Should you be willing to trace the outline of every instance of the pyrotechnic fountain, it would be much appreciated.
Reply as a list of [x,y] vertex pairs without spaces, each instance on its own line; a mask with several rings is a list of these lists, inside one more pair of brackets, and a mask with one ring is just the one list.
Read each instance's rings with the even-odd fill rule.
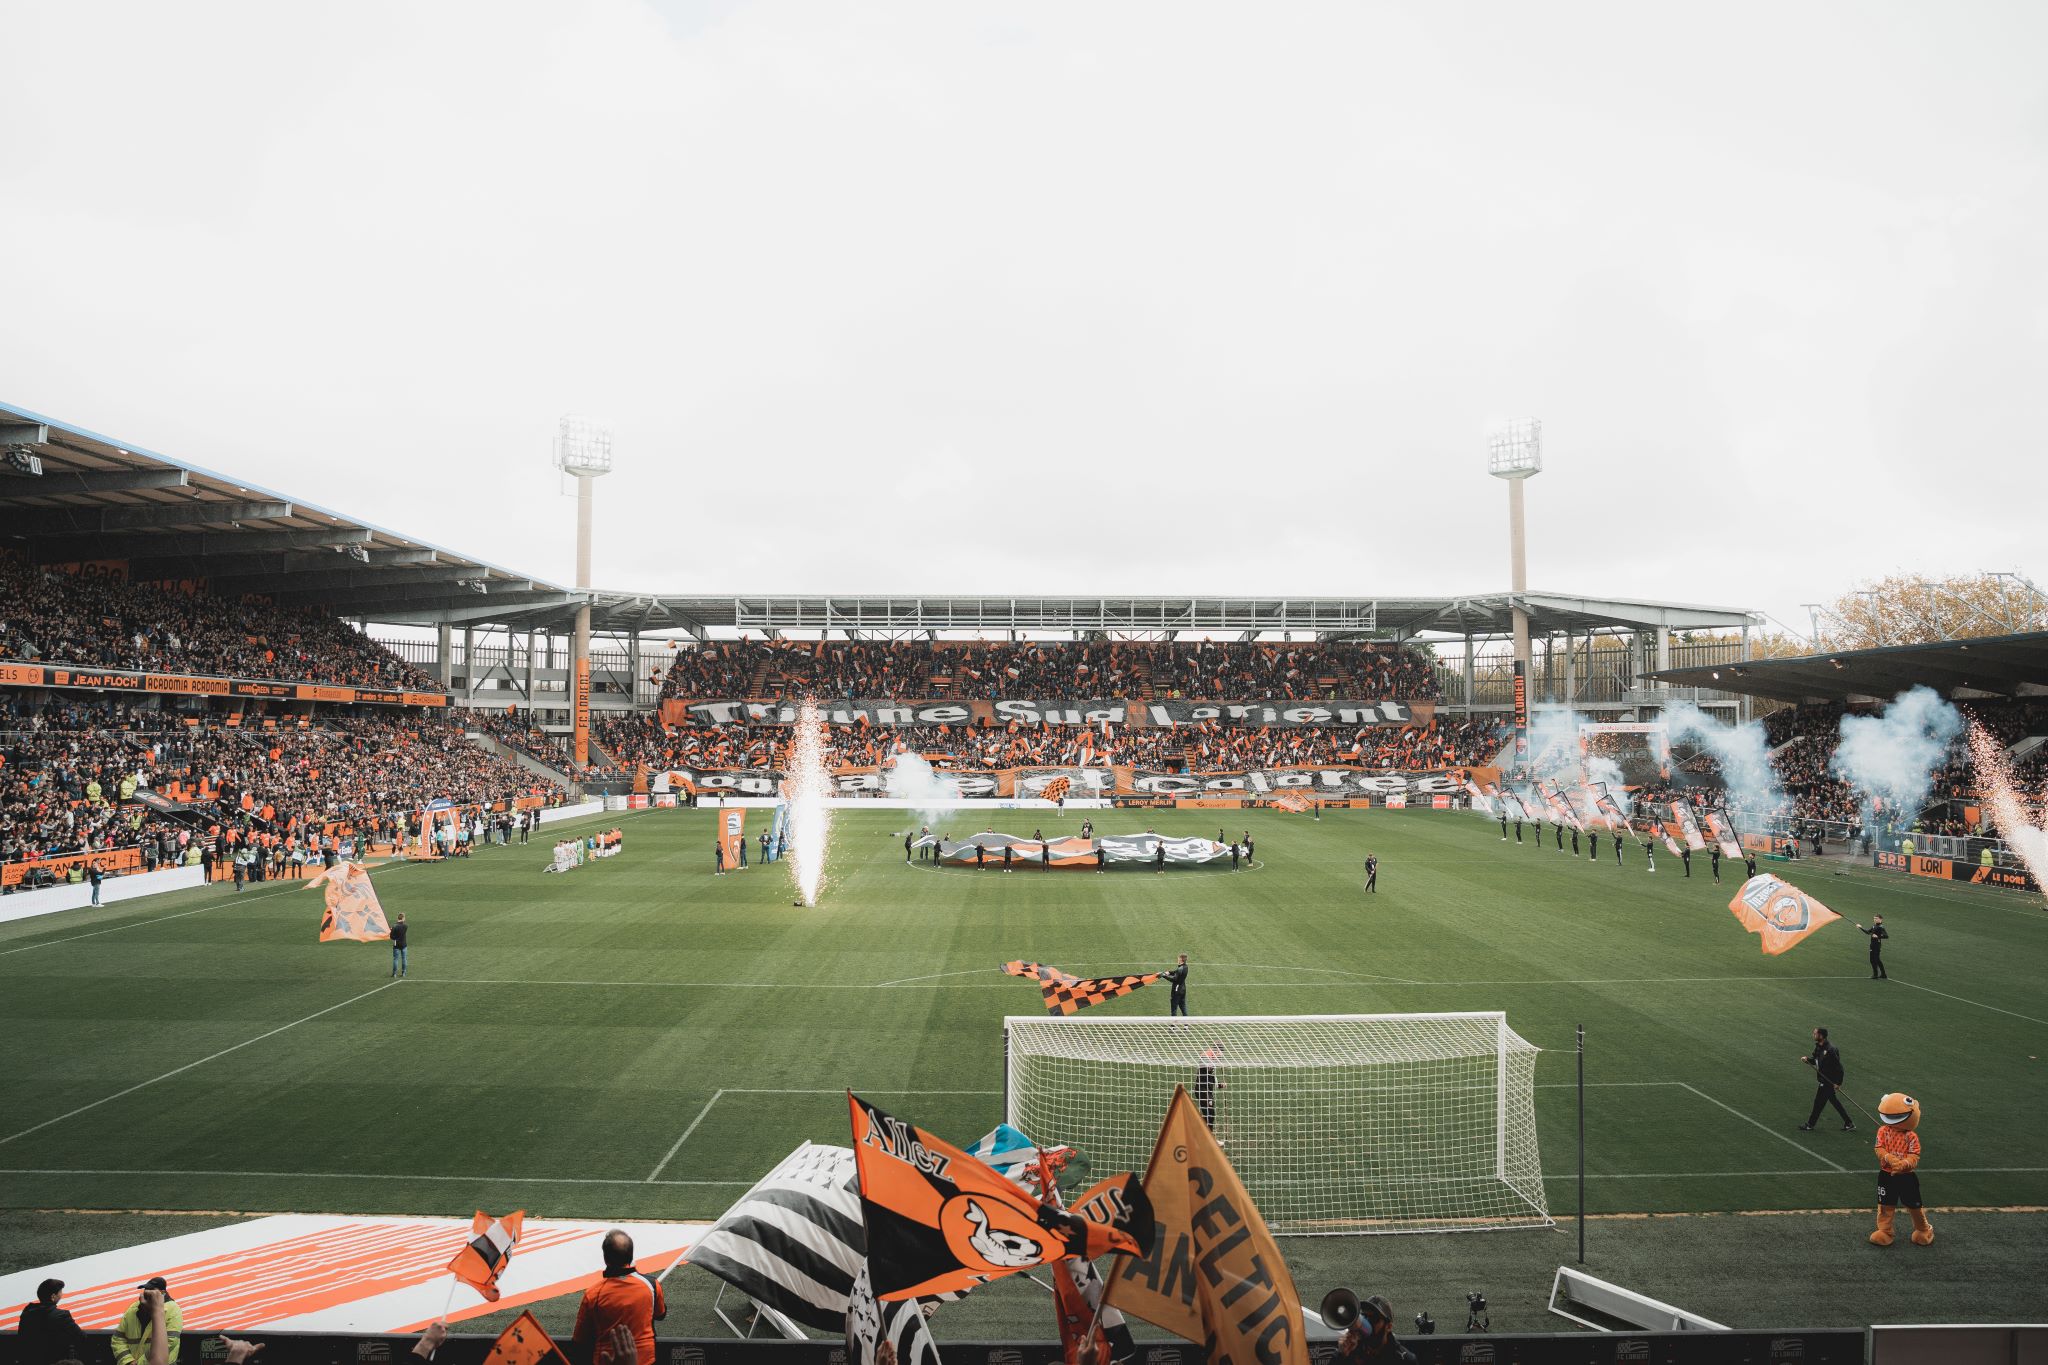
[[814,907],[822,883],[830,818],[827,801],[831,788],[826,761],[825,731],[814,702],[807,698],[799,706],[787,785],[791,839],[789,861],[802,905]]
[[2048,831],[2032,822],[2020,805],[2006,751],[1981,725],[1974,721],[1969,723],[1968,740],[1973,766],[1980,780],[1983,802],[2000,834],[2023,861],[2039,886],[2048,889]]

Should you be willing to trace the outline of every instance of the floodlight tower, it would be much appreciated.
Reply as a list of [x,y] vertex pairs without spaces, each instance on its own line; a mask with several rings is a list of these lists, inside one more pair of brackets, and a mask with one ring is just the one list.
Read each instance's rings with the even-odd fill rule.
[[1521,600],[1527,589],[1524,496],[1524,482],[1542,470],[1541,423],[1537,418],[1522,418],[1503,423],[1491,433],[1488,450],[1488,473],[1509,482],[1509,502],[1512,608],[1514,643],[1513,698],[1517,763],[1527,759],[1528,704],[1527,691],[1531,659],[1528,615]]
[[[593,483],[612,469],[612,434],[606,426],[583,416],[565,415],[559,420],[555,446],[555,464],[559,471],[577,480],[577,539],[575,587],[586,593],[591,588]],[[580,768],[589,762],[591,604],[586,598],[576,611],[571,658],[572,688],[573,758]]]

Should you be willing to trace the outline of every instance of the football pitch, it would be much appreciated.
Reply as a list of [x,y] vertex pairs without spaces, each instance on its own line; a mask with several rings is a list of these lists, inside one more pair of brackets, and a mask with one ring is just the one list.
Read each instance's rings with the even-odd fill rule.
[[[1479,816],[1437,812],[1092,811],[1099,833],[1254,834],[1259,862],[1245,871],[979,872],[905,864],[902,811],[836,811],[824,897],[798,909],[783,865],[711,876],[712,812],[662,810],[585,823],[626,829],[625,854],[563,876],[542,873],[551,838],[449,864],[391,866],[375,873],[384,906],[413,925],[409,979],[392,982],[386,946],[316,942],[320,895],[292,882],[192,893],[0,925],[0,1270],[76,1253],[78,1210],[122,1211],[128,1228],[241,1211],[469,1214],[475,1208],[616,1219],[711,1219],[803,1138],[845,1144],[848,1087],[954,1142],[970,1142],[1001,1118],[1002,1016],[1039,1011],[1037,988],[997,970],[1019,956],[1087,974],[1158,969],[1189,953],[1191,1010],[1200,1015],[1499,1010],[1535,1045],[1540,1150],[1555,1231],[1283,1241],[1306,1301],[1341,1281],[1455,1318],[1462,1289],[1486,1286],[1498,1306],[1540,1304],[1550,1268],[1575,1256],[1577,1105],[1573,1035],[1585,1025],[1588,1268],[1736,1326],[2046,1316],[2048,1056],[2048,919],[2038,898],[1909,879],[1837,862],[1769,866],[1851,919],[1887,918],[1891,982],[1870,981],[1863,937],[1845,922],[1772,959],[1726,910],[1741,866],[1646,869],[1634,846],[1622,866],[1510,841]],[[1939,1234],[1933,1248],[1863,1246],[1875,1184],[1869,1120],[1802,1133],[1814,1086],[1799,1058],[1824,1024],[1845,1054],[1848,1096],[1873,1111],[1881,1093],[1905,1089],[1923,1102],[1923,1182]],[[997,1285],[940,1316],[943,1335],[1050,1334],[1045,1308]],[[1074,833],[1080,813],[976,812],[950,827]],[[680,1331],[710,1331],[708,1276],[673,1277]],[[1097,1007],[1104,1015],[1164,1014],[1167,991],[1158,985]],[[1502,1316],[1495,1326],[1549,1331],[1535,1310]],[[1379,893],[1362,894],[1362,858],[1380,856]]]

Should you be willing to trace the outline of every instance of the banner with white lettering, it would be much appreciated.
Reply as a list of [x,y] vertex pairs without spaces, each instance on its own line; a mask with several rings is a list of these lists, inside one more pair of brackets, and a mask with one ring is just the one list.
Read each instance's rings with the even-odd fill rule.
[[[1007,728],[1011,726],[1183,726],[1213,723],[1228,727],[1397,727],[1429,725],[1437,709],[1434,701],[1344,700],[1127,701],[1118,699],[1056,701],[1019,698],[998,700],[848,700],[818,703],[821,721],[836,726]],[[729,725],[778,726],[793,724],[797,713],[793,702],[734,699],[686,701],[673,698],[662,703],[661,721],[668,725]]]

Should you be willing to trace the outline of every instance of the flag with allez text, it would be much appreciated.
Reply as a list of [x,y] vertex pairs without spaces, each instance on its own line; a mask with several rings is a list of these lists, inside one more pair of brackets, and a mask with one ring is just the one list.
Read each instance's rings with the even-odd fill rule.
[[1787,951],[1812,934],[1841,917],[1810,896],[1772,874],[1764,873],[1748,879],[1731,900],[1728,907],[1747,931],[1760,935],[1764,955],[1777,955]]
[[1142,1184],[1151,1204],[1156,1236],[1150,1254],[1121,1256],[1112,1262],[1104,1302],[1206,1347],[1209,1365],[1309,1365],[1301,1302],[1278,1246],[1185,1087],[1177,1086]]

